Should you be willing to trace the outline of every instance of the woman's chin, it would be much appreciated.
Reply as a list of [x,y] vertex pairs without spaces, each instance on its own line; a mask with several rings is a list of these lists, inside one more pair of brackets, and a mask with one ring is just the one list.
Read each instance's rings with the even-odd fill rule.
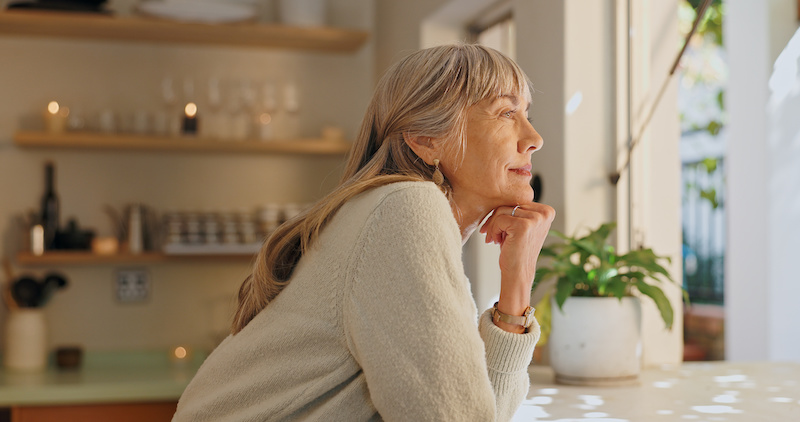
[[521,204],[533,202],[534,194],[533,189],[529,186],[526,188],[520,188],[515,190],[512,194],[507,196],[507,200],[503,201],[509,204]]

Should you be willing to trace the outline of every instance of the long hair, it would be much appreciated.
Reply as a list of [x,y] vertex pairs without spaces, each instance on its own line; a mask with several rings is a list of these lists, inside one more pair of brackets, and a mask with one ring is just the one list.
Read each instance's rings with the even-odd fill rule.
[[[511,60],[495,50],[478,45],[458,44],[435,47],[415,52],[393,65],[380,80],[367,110],[358,135],[349,153],[345,170],[339,186],[307,211],[279,226],[268,238],[258,253],[251,275],[245,279],[239,290],[238,306],[230,332],[236,334],[278,295],[288,283],[300,258],[314,243],[320,232],[345,202],[364,191],[398,181],[431,180],[434,169],[421,160],[405,143],[404,135],[434,138],[441,142],[444,149],[455,157],[463,157],[466,140],[466,119],[468,108],[482,100],[508,94],[520,96],[530,101],[530,82],[520,68]],[[450,199],[451,189],[446,179],[440,188]]]

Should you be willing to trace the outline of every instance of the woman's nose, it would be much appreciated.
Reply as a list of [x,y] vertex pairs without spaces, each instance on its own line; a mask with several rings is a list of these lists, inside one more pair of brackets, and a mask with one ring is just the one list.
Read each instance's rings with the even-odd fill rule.
[[520,152],[537,151],[541,149],[543,145],[543,139],[540,135],[535,129],[530,122],[526,120],[520,137]]

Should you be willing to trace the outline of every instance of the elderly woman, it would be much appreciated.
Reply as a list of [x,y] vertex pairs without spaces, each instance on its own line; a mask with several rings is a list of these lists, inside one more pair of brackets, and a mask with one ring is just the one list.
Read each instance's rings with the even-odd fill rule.
[[[526,117],[531,100],[529,81],[517,65],[499,52],[477,45],[449,45],[417,51],[393,66],[379,82],[348,160],[341,184],[310,210],[281,226],[268,240],[260,252],[251,275],[242,283],[232,333],[212,352],[182,395],[174,421],[322,420],[327,421],[486,421],[510,419],[530,387],[527,369],[540,331],[530,309],[530,293],[538,255],[555,214],[553,208],[532,202],[531,155],[542,147],[542,139]],[[479,226],[487,242],[500,244],[500,298],[494,307],[479,315],[461,261],[461,245]]]

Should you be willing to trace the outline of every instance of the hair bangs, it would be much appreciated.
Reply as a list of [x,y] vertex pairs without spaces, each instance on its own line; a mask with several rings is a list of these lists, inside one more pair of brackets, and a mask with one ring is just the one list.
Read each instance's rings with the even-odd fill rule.
[[475,61],[476,67],[473,72],[469,89],[472,105],[484,100],[507,95],[514,96],[529,103],[531,102],[531,84],[528,78],[519,66],[507,57],[492,49],[479,48],[474,50],[482,57]]

